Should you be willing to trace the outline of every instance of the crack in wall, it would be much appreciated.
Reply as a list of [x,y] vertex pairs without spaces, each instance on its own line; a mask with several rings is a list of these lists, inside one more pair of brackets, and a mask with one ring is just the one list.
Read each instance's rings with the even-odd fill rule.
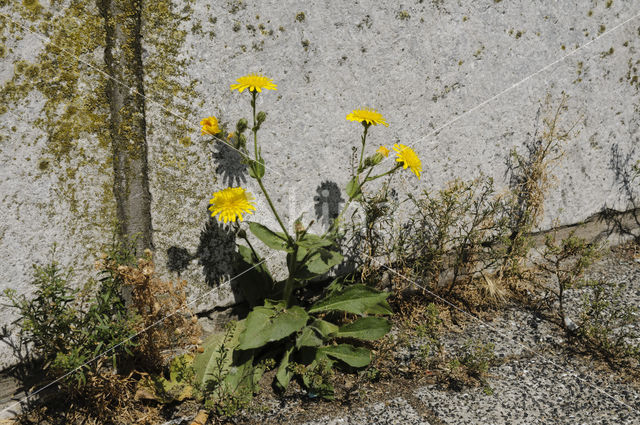
[[151,198],[148,173],[145,105],[141,38],[142,18],[142,0],[98,0],[98,6],[105,22],[106,44],[104,51],[104,58],[106,70],[110,78],[107,83],[107,97],[110,109],[110,120],[109,127],[112,145],[114,176],[114,195],[116,200],[119,236],[123,239],[134,238],[136,251],[139,256],[144,249],[153,247],[151,211]]

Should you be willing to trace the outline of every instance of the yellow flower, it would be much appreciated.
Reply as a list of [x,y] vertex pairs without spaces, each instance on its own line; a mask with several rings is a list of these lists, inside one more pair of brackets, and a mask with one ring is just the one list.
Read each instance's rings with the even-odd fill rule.
[[203,119],[200,123],[202,127],[202,135],[208,134],[215,135],[221,132],[221,131],[218,125],[218,121],[216,117],[212,116]]
[[365,109],[355,110],[346,116],[346,120],[353,121],[363,122],[369,125],[373,124],[374,125],[381,124],[387,127],[390,126],[386,122],[382,115],[374,109],[366,108]]
[[385,157],[388,157],[390,152],[390,150],[384,146],[380,146],[377,150],[376,152],[379,153]]
[[406,146],[402,144],[394,144],[393,150],[397,152],[397,157],[396,161],[403,163],[403,169],[409,167],[414,174],[420,179],[420,174],[422,171],[422,167],[421,162],[417,155],[411,148]]
[[242,93],[245,89],[249,89],[251,91],[255,91],[260,92],[264,89],[273,90],[277,90],[277,85],[272,82],[272,80],[262,75],[253,73],[239,78],[236,80],[239,84],[232,84],[230,87],[231,90],[237,90]]
[[228,134],[227,139],[227,140],[231,140],[234,136],[234,133],[232,132]]
[[230,221],[235,222],[238,217],[243,222],[242,213],[254,214],[252,212],[255,208],[251,201],[254,199],[251,194],[240,187],[234,188],[227,188],[214,193],[212,199],[208,202],[212,205],[209,208],[212,217],[220,213],[218,220],[226,223]]

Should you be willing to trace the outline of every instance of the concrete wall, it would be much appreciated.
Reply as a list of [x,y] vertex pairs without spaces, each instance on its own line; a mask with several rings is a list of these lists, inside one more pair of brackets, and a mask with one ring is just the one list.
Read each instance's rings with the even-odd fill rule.
[[[638,158],[635,151],[639,136],[640,3],[620,0],[532,0],[319,1],[171,1],[143,2],[142,51],[153,240],[157,261],[167,276],[183,276],[193,284],[194,296],[207,292],[209,283],[233,272],[228,262],[233,244],[225,228],[208,218],[207,205],[213,191],[232,185],[245,185],[258,199],[258,209],[251,219],[275,226],[260,192],[233,151],[200,135],[199,120],[212,114],[232,127],[239,117],[250,117],[249,95],[230,91],[229,85],[248,72],[262,72],[278,83],[278,90],[260,95],[259,108],[269,114],[261,132],[263,155],[267,162],[266,182],[289,224],[301,214],[322,224],[345,195],[343,189],[349,177],[351,148],[359,145],[361,127],[344,119],[351,110],[365,106],[377,108],[391,126],[371,129],[369,147],[399,142],[413,147],[422,159],[424,172],[420,182],[408,171],[395,178],[396,188],[413,191],[439,188],[454,177],[471,178],[483,172],[505,187],[506,158],[511,148],[522,148],[542,126],[538,113],[547,95],[556,103],[564,92],[569,96],[566,123],[578,122],[579,133],[566,146],[566,155],[556,170],[557,188],[548,196],[542,228],[579,222],[609,206],[623,211],[631,207],[619,174]],[[28,293],[31,263],[45,260],[51,244],[58,241],[58,260],[75,267],[78,283],[87,277],[96,253],[109,243],[114,227],[113,167],[104,129],[108,124],[108,107],[99,95],[105,82],[100,16],[93,2],[69,2],[53,6],[41,0],[40,8],[16,3],[0,7],[4,50],[0,67],[4,112],[0,117],[0,195],[0,285]],[[229,302],[234,295],[222,292],[205,296],[199,308],[218,302]],[[16,62],[40,65],[30,74],[16,77]],[[5,309],[0,312],[0,322],[8,323],[13,315]]]

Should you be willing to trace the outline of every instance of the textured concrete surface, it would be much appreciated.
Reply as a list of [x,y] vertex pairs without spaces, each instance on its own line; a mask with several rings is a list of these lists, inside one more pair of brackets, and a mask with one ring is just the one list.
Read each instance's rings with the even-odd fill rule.
[[[228,264],[233,243],[225,228],[210,220],[206,209],[212,192],[230,185],[245,185],[257,197],[258,207],[253,219],[271,225],[275,224],[262,197],[233,152],[200,136],[199,119],[212,114],[231,126],[250,111],[248,95],[228,90],[236,78],[250,72],[262,72],[275,80],[279,90],[260,97],[259,108],[269,113],[262,131],[262,146],[268,169],[265,180],[288,223],[302,214],[322,226],[345,197],[343,188],[349,177],[350,149],[359,144],[360,127],[344,119],[352,109],[367,106],[377,108],[391,125],[371,130],[370,147],[398,142],[413,146],[423,161],[424,175],[419,182],[408,171],[395,178],[396,187],[414,191],[440,188],[453,177],[471,178],[481,172],[495,177],[500,186],[505,184],[506,158],[510,149],[521,149],[542,126],[536,115],[548,93],[556,103],[564,91],[570,96],[565,123],[578,123],[579,134],[566,145],[566,155],[556,170],[558,187],[549,196],[542,228],[581,221],[607,206],[623,210],[630,206],[618,172],[628,168],[638,157],[634,149],[640,134],[638,90],[640,25],[638,5],[631,1],[553,0],[476,1],[440,0],[398,3],[389,1],[225,1],[177,0],[145,3],[142,36],[153,235],[157,261],[167,276],[181,276],[193,283],[194,297],[209,291],[209,285],[234,272]],[[59,262],[76,267],[76,282],[86,279],[96,253],[110,242],[114,216],[111,153],[100,135],[106,119],[98,113],[65,116],[72,123],[92,122],[83,131],[71,132],[71,151],[52,145],[51,126],[59,121],[46,114],[55,108],[46,89],[48,74],[38,76],[39,86],[17,93],[0,116],[0,196],[0,284],[28,294],[30,264],[45,260],[52,242],[59,242]],[[81,74],[71,98],[83,112],[82,99],[93,99],[105,78],[99,74],[101,41],[90,2],[67,17],[66,2],[39,2],[59,20],[47,19],[80,40],[60,54],[68,60],[58,67]],[[4,50],[0,64],[0,82],[11,85],[18,61],[40,62],[45,43],[39,37],[46,28],[26,8],[1,6]],[[200,307],[234,302],[233,290],[224,289],[203,297]],[[7,324],[13,316],[3,308],[0,321]],[[282,268],[279,256],[269,262]]]

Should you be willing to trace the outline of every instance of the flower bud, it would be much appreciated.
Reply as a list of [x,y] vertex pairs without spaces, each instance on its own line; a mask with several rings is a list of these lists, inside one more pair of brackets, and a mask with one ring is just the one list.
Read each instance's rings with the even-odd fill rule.
[[267,114],[263,111],[259,111],[257,115],[257,122],[258,126],[262,124],[266,119]]
[[246,130],[248,126],[248,123],[246,119],[244,117],[237,122],[236,129],[237,133],[240,134]]
[[369,167],[374,166],[380,163],[383,159],[383,155],[381,153],[377,153],[371,156],[370,156],[365,159],[364,164],[365,167]]
[[247,237],[246,233],[244,229],[239,229],[237,233],[237,236],[243,239],[245,239]]
[[237,144],[236,148],[239,149],[246,147],[246,137],[242,134],[238,135]]

